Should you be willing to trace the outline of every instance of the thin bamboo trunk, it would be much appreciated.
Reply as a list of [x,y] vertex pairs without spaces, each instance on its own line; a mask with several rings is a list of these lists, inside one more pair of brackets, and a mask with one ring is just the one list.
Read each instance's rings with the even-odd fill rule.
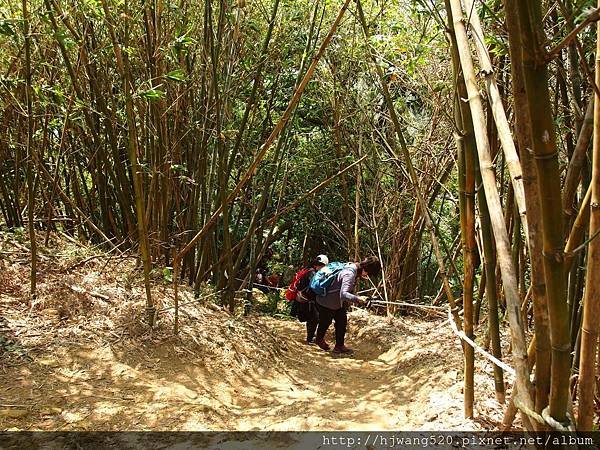
[[[474,319],[473,304],[474,273],[475,229],[474,213],[475,183],[473,159],[473,131],[471,119],[470,113],[460,106],[460,93],[459,82],[464,86],[464,81],[455,69],[455,83],[457,91],[455,102],[455,114],[457,125],[461,134],[455,136],[458,155],[457,159],[458,165],[459,201],[464,276],[463,283],[463,303],[464,331],[468,338],[473,339],[473,323]],[[466,418],[473,417],[474,391],[474,363],[475,359],[473,346],[464,346],[464,366],[463,411]]]
[[112,16],[106,0],[102,0],[102,5],[107,19],[106,22],[112,42],[117,64],[117,68],[121,77],[125,94],[125,102],[129,136],[128,148],[134,186],[136,217],[137,215],[137,229],[144,275],[144,281],[146,296],[146,310],[150,326],[154,325],[154,309],[150,287],[150,272],[152,268],[152,263],[150,258],[148,234],[146,224],[142,173],[138,158],[139,152],[135,113],[131,91],[132,83],[128,61],[121,52],[121,47],[112,23]]
[[[515,399],[517,398],[517,390],[513,389],[506,409],[503,417],[501,429],[502,431],[506,431],[511,428],[516,416],[518,409],[515,403]],[[534,367],[537,364],[536,359],[536,340],[534,336],[529,345],[528,350],[528,361],[530,372]]]
[[594,99],[595,95],[592,95],[589,100],[586,112],[575,148],[569,162],[567,173],[565,177],[563,197],[563,201],[562,205],[566,220],[566,227],[570,226],[574,210],[574,202],[577,189],[581,179],[581,171],[587,156],[587,152],[592,136],[594,128],[594,114],[595,110],[594,103]]
[[[233,291],[233,287],[235,280],[231,248],[232,244],[230,228],[230,208],[227,199],[227,188],[230,175],[228,162],[229,158],[222,132],[223,98],[220,85],[220,75],[218,71],[218,64],[220,44],[222,37],[221,27],[217,27],[217,36],[214,35],[212,24],[213,20],[212,2],[206,2],[205,6],[207,11],[208,40],[210,55],[210,62],[212,77],[212,87],[215,115],[216,146],[218,157],[218,189],[222,212],[222,235],[221,250],[227,255],[223,269],[220,281],[217,285],[217,289],[228,288],[222,297],[229,306],[229,311],[233,314],[235,307],[235,297]],[[219,11],[219,24],[224,10],[223,0],[221,1]]]
[[[491,227],[489,212],[485,195],[480,189],[478,195],[481,228],[482,234],[482,243],[484,258],[485,277],[486,283],[485,290],[488,303],[488,314],[489,332],[493,355],[500,360],[502,359],[500,332],[499,312],[495,269],[496,265],[496,261],[493,243],[494,239]],[[502,404],[505,402],[505,393],[503,369],[494,364],[494,381],[496,397],[497,401]],[[478,184],[482,183],[479,174],[478,179]]]
[[505,159],[511,178],[516,203],[519,215],[521,219],[526,239],[528,239],[528,225],[526,213],[527,212],[523,182],[523,177],[521,165],[508,120],[496,79],[495,73],[489,53],[485,43],[485,38],[478,14],[475,10],[473,0],[463,0],[466,10],[473,12],[468,17],[479,60],[481,73],[485,78],[490,108],[495,122],[499,139],[504,153]]
[[[347,253],[350,259],[354,253],[355,260],[358,260],[356,254],[356,246],[353,239],[353,234],[352,230],[353,222],[350,209],[351,201],[349,192],[348,181],[344,175],[340,178],[341,186],[341,192],[343,200],[341,205],[342,213],[342,228],[345,234]],[[340,113],[341,105],[336,88],[335,67],[330,65],[333,75],[333,95],[332,104],[334,148],[341,168],[343,162],[343,154],[340,133]],[[357,172],[356,189],[357,194],[360,190],[359,185],[360,171],[360,167]],[[360,134],[359,138],[358,153],[360,158],[361,136]],[[356,207],[357,215],[359,209]]]
[[575,259],[576,254],[573,253],[577,247],[581,244],[590,221],[590,205],[592,192],[590,185],[583,199],[578,213],[573,223],[573,225],[564,250],[565,254],[565,268],[566,272],[569,272]]
[[[596,97],[594,103],[594,120],[591,195],[591,204],[589,232],[591,239],[588,248],[588,255],[586,271],[585,294],[583,304],[583,315],[579,369],[578,412],[577,427],[579,431],[593,431],[595,389],[596,385],[596,372],[598,339],[600,330],[600,285],[593,275],[600,273],[600,239],[595,235],[600,232],[600,98]],[[595,62],[596,84],[600,86],[600,23],[597,27],[596,64]],[[596,6],[600,7],[600,0]]]
[[[475,260],[477,249],[475,239],[475,180],[474,153],[472,147],[465,147],[465,228],[466,234],[464,240],[464,262],[463,300],[464,332],[470,339],[474,339],[474,331],[473,322],[474,318],[473,309],[473,296],[475,277]],[[467,418],[473,416],[474,391],[474,365],[475,359],[474,350],[470,345],[465,350],[465,369],[464,414]]]
[[415,247],[414,243],[418,228],[420,228],[419,224],[421,223],[420,206],[417,201],[414,206],[413,215],[409,229],[404,261],[402,263],[402,268],[399,280],[399,286],[394,298],[397,298],[399,302],[404,300],[405,292],[405,288],[408,276],[413,277],[416,269],[414,264],[412,263],[413,259],[411,256],[414,252],[413,247]]
[[[375,207],[375,203],[373,203],[372,210],[372,215],[374,228],[377,247],[378,257],[382,264],[381,272],[383,289],[384,297],[384,301],[389,303],[389,299],[387,287],[387,281],[386,277],[387,269],[382,262],[384,261],[382,253],[378,230],[378,224],[377,220]],[[388,317],[393,315],[393,309],[388,307],[386,309]],[[360,259],[356,259],[357,262]],[[393,304],[388,306],[394,306]]]
[[31,257],[30,278],[30,294],[32,301],[36,295],[37,273],[37,250],[34,219],[35,205],[35,177],[33,173],[34,160],[33,151],[33,129],[34,123],[32,103],[32,96],[31,51],[30,18],[27,0],[22,0],[23,26],[23,31],[25,38],[25,94],[27,117],[27,127],[26,150],[27,158],[26,173],[28,198],[27,207]]
[[[465,81],[460,65],[460,60],[452,21],[449,21],[452,59],[456,93],[454,105],[456,122],[461,135],[455,137],[458,153],[460,204],[460,216],[464,266],[463,297],[464,332],[470,339],[474,339],[474,329],[475,313],[473,309],[473,295],[475,279],[476,240],[475,227],[475,194],[476,148],[472,117],[469,106],[460,99],[467,97]],[[474,349],[470,346],[465,346],[464,359],[464,414],[467,418],[473,416],[474,391],[474,366],[475,358]]]
[[500,266],[507,306],[512,338],[514,361],[517,374],[516,384],[520,403],[526,408],[533,409],[533,403],[529,394],[530,390],[529,370],[527,362],[527,346],[523,326],[519,312],[520,308],[520,298],[518,292],[517,277],[512,263],[510,243],[502,214],[502,209],[497,188],[494,168],[490,153],[490,147],[487,135],[482,103],[478,88],[466,31],[460,0],[450,0],[451,9],[458,50],[465,79],[472,115],[481,173],[486,198],[490,213],[490,218],[495,239],[498,261]]
[[531,282],[534,311],[536,347],[535,398],[536,411],[540,413],[547,406],[550,388],[551,350],[548,313],[542,251],[543,246],[539,194],[536,170],[529,150],[532,146],[530,128],[529,107],[525,89],[522,67],[522,62],[519,56],[521,52],[520,27],[514,0],[507,0],[505,9],[506,13],[506,24],[509,34],[509,46],[511,57],[511,68],[516,120],[516,133],[519,143],[529,224],[529,252],[531,267]]
[[[355,210],[354,225],[353,234],[354,260],[359,262],[360,258],[360,238],[359,231],[360,209],[361,192],[362,176],[361,168],[362,167],[358,166],[356,175],[355,198]],[[357,150],[357,155],[359,159],[361,157],[362,135],[361,134],[359,137],[359,142]]]

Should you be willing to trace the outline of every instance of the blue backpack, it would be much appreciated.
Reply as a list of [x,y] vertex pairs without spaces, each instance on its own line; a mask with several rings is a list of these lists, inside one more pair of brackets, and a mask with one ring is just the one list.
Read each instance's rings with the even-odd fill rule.
[[310,283],[310,288],[316,295],[321,296],[327,295],[327,290],[331,285],[338,273],[345,268],[352,266],[352,263],[332,262],[316,272]]

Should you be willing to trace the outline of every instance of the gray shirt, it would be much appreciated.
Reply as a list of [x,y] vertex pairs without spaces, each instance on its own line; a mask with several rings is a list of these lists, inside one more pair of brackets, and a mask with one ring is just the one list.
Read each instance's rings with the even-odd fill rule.
[[327,295],[323,296],[317,296],[315,301],[320,305],[333,310],[337,310],[342,308],[343,302],[345,300],[352,302],[358,302],[359,298],[354,292],[357,275],[357,268],[355,264],[345,268],[338,272],[335,278],[327,290]]

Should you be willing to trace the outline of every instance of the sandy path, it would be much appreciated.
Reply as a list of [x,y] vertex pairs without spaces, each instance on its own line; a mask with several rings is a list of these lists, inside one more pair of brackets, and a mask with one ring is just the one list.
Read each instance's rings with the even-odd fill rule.
[[[255,392],[256,398],[269,391],[269,408],[256,408],[256,417],[243,417],[238,424],[243,429],[261,426],[267,420],[268,428],[279,430],[320,429],[355,430],[416,428],[433,416],[429,407],[429,394],[440,382],[439,388],[447,388],[452,382],[443,371],[432,371],[431,363],[436,361],[439,347],[415,350],[410,348],[410,338],[382,353],[371,341],[354,337],[349,342],[356,351],[352,356],[337,356],[301,342],[302,328],[299,324],[287,322],[273,322],[278,335],[285,337],[289,350],[286,356],[287,371],[278,376],[260,380]],[[252,406],[252,401],[243,406]]]
[[[242,370],[204,363],[189,352],[166,341],[162,345],[139,348],[135,352],[109,344],[97,345],[65,344],[46,357],[10,370],[0,376],[1,403],[24,405],[28,414],[19,418],[0,418],[0,429],[103,430],[375,430],[474,428],[474,423],[462,420],[460,385],[456,380],[460,366],[460,354],[449,331],[437,323],[412,320],[390,322],[377,316],[350,317],[349,344],[356,350],[352,356],[338,356],[303,343],[303,324],[264,317],[256,319],[277,338],[279,357],[261,367]],[[235,345],[222,351],[235,353]]]
[[[344,430],[448,430],[492,428],[501,420],[502,410],[494,401],[492,366],[478,358],[476,365],[476,422],[462,418],[462,352],[458,341],[443,319],[425,320],[409,317],[390,319],[358,310],[350,314],[347,343],[356,350],[352,356],[336,356],[304,343],[304,324],[257,314],[241,317],[213,303],[214,293],[208,285],[198,300],[190,289],[181,286],[180,336],[173,337],[172,287],[157,279],[151,294],[158,308],[165,307],[152,330],[145,323],[144,287],[133,258],[107,264],[111,259],[90,258],[79,247],[63,241],[54,251],[77,257],[41,260],[37,300],[31,303],[26,289],[29,271],[26,261],[0,260],[0,425],[0,430]],[[256,292],[253,307],[256,312],[273,300]],[[0,242],[0,249],[10,251],[15,248],[10,242]]]

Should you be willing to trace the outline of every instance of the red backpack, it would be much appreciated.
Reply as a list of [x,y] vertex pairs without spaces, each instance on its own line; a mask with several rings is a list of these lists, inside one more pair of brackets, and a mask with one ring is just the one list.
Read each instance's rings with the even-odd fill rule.
[[291,283],[286,291],[285,296],[288,301],[296,301],[298,294],[297,284],[307,273],[311,271],[311,268],[303,268],[296,273]]

